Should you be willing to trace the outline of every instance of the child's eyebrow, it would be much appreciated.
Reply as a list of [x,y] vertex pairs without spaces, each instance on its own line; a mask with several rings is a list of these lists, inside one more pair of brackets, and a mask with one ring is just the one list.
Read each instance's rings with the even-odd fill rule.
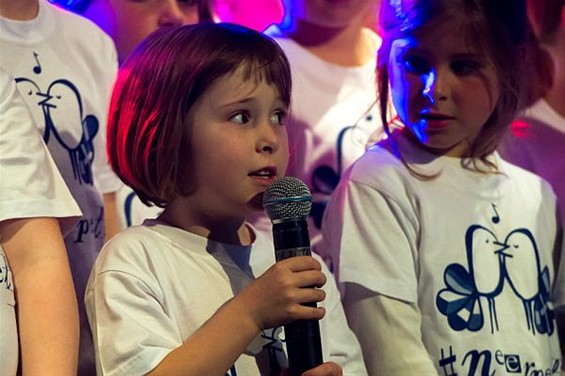
[[[220,105],[219,108],[228,108],[240,105],[245,105],[253,102],[257,100],[258,99],[254,96],[249,96],[251,97],[248,97],[226,103]],[[284,103],[282,96],[278,95],[275,99],[275,100],[278,104],[279,101],[282,106],[287,107]]]
[[464,52],[460,53],[455,53],[450,56],[454,59],[458,59],[482,60],[480,61],[486,60],[486,58],[483,54],[479,53],[471,52]]

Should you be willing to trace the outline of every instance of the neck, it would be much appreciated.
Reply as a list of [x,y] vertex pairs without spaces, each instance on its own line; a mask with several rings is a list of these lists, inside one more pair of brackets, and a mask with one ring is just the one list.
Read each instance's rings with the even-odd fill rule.
[[38,0],[0,0],[0,16],[8,19],[20,21],[25,21],[32,20],[37,17],[39,9],[39,4]]
[[361,66],[375,59],[377,47],[368,30],[364,28],[364,24],[363,19],[359,19],[343,28],[327,28],[309,23],[302,20],[296,20],[294,29],[285,32],[286,36],[295,41],[310,52],[323,60],[334,64],[348,67]]

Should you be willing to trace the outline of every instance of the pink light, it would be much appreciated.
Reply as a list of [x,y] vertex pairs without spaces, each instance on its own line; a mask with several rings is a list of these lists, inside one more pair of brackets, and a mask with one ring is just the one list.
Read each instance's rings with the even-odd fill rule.
[[214,5],[214,10],[220,20],[224,22],[229,22],[239,24],[262,32],[267,27],[272,24],[281,22],[284,15],[284,9],[281,0],[215,0]]

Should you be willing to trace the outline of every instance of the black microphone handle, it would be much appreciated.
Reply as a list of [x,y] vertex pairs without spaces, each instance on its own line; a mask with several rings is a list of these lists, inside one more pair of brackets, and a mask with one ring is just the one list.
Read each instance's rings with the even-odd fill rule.
[[[304,372],[323,363],[322,349],[319,324],[318,320],[297,320],[284,326],[285,330],[285,336],[289,360],[289,365],[291,376],[299,376]],[[310,242],[308,233],[307,222],[303,219],[294,219],[273,224],[273,231],[276,261],[278,261],[297,256],[310,256]],[[314,308],[317,306],[315,302],[303,304]]]

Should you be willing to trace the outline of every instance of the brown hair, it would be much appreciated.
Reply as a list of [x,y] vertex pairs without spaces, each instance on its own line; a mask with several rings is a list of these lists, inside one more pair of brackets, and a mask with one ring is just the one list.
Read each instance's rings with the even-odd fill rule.
[[145,204],[163,207],[173,198],[188,194],[190,189],[190,178],[182,175],[187,169],[182,166],[193,158],[189,140],[185,140],[186,128],[190,126],[187,115],[190,109],[216,79],[242,68],[244,79],[265,80],[276,87],[285,105],[290,105],[291,81],[289,63],[280,47],[271,39],[256,31],[240,26],[224,23],[205,23],[196,25],[163,28],[153,33],[139,45],[121,67],[112,97],[109,112],[107,149],[111,166],[120,178],[135,191]]

